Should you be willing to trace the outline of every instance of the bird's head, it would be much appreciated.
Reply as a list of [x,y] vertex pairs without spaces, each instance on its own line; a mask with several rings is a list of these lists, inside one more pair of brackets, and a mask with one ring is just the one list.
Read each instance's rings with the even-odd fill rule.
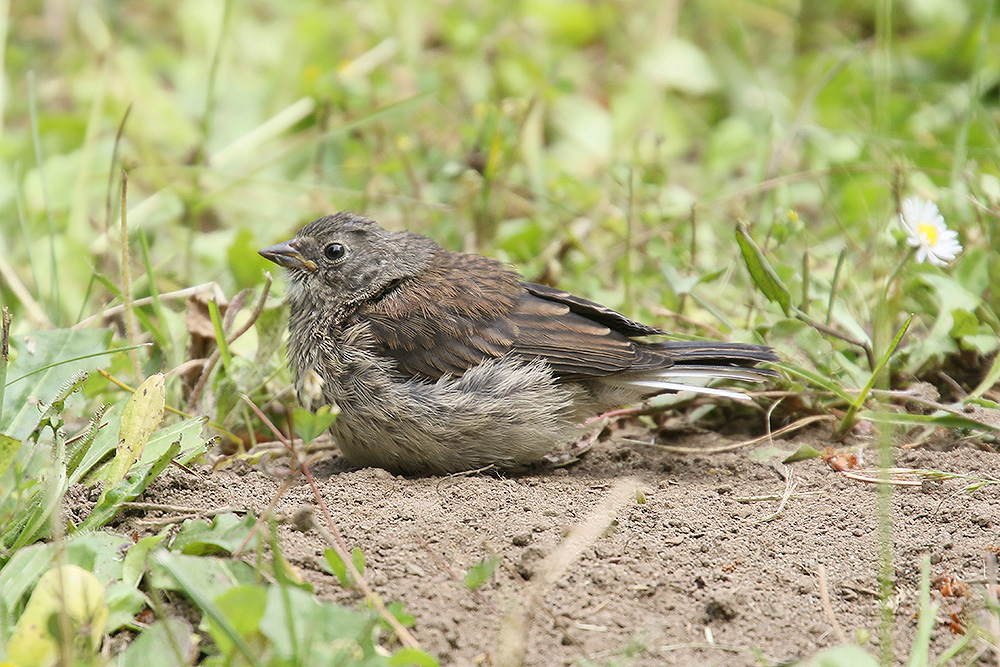
[[381,294],[398,281],[415,275],[425,268],[440,247],[429,238],[408,232],[389,232],[369,218],[345,211],[313,221],[300,230],[294,239],[261,249],[258,254],[288,269],[290,300],[294,306],[296,302],[307,302],[340,308],[369,299]]

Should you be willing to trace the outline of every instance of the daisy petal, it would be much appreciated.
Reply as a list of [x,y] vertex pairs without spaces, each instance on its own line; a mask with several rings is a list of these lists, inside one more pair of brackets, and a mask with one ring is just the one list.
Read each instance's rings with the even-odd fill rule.
[[927,261],[936,266],[944,266],[955,259],[962,249],[957,232],[948,228],[936,204],[930,201],[915,196],[902,201],[899,221],[907,236],[907,244],[916,249],[915,260],[919,263]]

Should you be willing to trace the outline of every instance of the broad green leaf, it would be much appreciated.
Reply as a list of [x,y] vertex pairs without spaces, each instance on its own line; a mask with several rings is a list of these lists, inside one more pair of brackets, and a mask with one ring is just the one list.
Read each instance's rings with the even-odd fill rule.
[[355,547],[352,551],[351,560],[356,570],[363,575],[366,567],[366,561],[363,550],[359,547]]
[[250,537],[256,523],[253,514],[248,514],[241,518],[231,513],[226,513],[215,516],[210,523],[202,519],[188,519],[182,525],[181,529],[171,544],[171,550],[188,555],[205,555],[234,554],[240,546],[253,551],[259,543],[259,535]]
[[740,248],[744,261],[755,284],[769,300],[780,305],[785,315],[789,316],[791,312],[791,295],[751,236],[744,223],[739,222],[736,227],[736,239]]
[[0,571],[0,603],[5,609],[5,616],[9,618],[14,608],[20,601],[22,597],[50,566],[55,547],[51,544],[36,544],[17,550]]
[[[177,589],[187,595],[201,611],[207,620],[215,623],[220,632],[226,636],[251,665],[258,665],[255,654],[236,629],[215,603],[215,599],[234,586],[237,582],[216,590],[203,586],[205,565],[212,563],[213,559],[183,556],[164,551],[156,551],[151,559],[175,582]],[[191,566],[198,561],[202,561],[202,565],[195,570]],[[234,564],[242,561],[233,561]],[[215,565],[220,562],[215,560]]]
[[438,667],[440,663],[437,659],[425,652],[418,649],[410,648],[405,648],[399,650],[390,657],[388,663],[389,667]]
[[[304,658],[321,640],[329,629],[319,626],[320,614],[320,604],[317,599],[305,592],[295,588],[273,586],[268,589],[268,598],[263,618],[260,623],[260,630],[273,644],[278,654],[287,659],[298,657],[298,664],[309,664]],[[306,632],[311,636],[306,640]],[[343,627],[337,630],[348,630]]]
[[[403,627],[414,627],[416,623],[415,617],[404,610],[401,602],[395,600],[386,604],[386,609]],[[392,631],[391,626],[381,617],[378,622],[382,623],[387,630]]]
[[331,548],[324,549],[324,556],[332,574],[334,574],[343,586],[348,586],[353,585],[353,577],[349,574],[344,560],[342,559],[337,551]]
[[313,413],[303,408],[296,408],[293,412],[293,417],[296,435],[301,438],[304,444],[309,444],[317,437],[326,431],[336,420],[337,414],[331,413],[329,405],[323,405]]
[[135,618],[148,604],[146,596],[135,587],[120,581],[115,581],[110,584],[106,591],[106,599],[109,611],[107,622],[107,631],[112,634],[119,629],[133,624]]
[[[329,548],[324,551],[324,555],[331,572],[338,578],[343,586],[348,587],[352,587],[355,583],[354,576],[348,569],[343,560],[334,549]],[[365,560],[363,552],[359,547],[355,547],[351,555],[351,560],[358,572],[363,574],[365,567]]]
[[[242,585],[231,588],[217,597],[215,601],[220,611],[239,635],[247,641],[259,631],[260,622],[263,617],[267,601],[267,589],[260,585]],[[209,618],[208,625],[210,633],[223,655],[231,656],[235,646],[220,626],[213,619]]]
[[324,665],[343,664],[345,658],[353,656],[356,661],[358,652],[367,657],[376,657],[370,636],[376,623],[374,614],[355,611],[332,603],[321,603],[308,593],[296,588],[271,586],[268,591],[268,601],[260,626],[260,631],[272,641],[277,652],[285,659],[297,658],[296,664],[311,665]]
[[156,535],[149,535],[142,538],[129,549],[122,562],[122,568],[121,581],[133,587],[137,587],[146,569],[146,565],[149,554],[156,548],[171,531],[169,526]]
[[163,418],[165,403],[165,384],[163,374],[157,373],[146,379],[136,390],[126,403],[121,421],[117,451],[106,478],[104,489],[105,494],[123,480],[128,471],[139,459],[153,431]]
[[951,311],[952,321],[952,325],[948,335],[957,339],[966,336],[975,335],[979,330],[979,321],[975,314],[962,308],[956,308]]
[[[220,558],[191,556],[160,550],[154,550],[149,559],[148,581],[151,588],[186,592],[189,586],[204,593],[208,600],[213,600],[231,587],[242,584],[253,584],[258,582],[259,574],[253,566],[243,561]],[[183,584],[174,575],[179,573]]]
[[907,363],[908,370],[915,372],[932,360],[941,360],[944,356],[958,351],[958,345],[951,332],[957,328],[959,332],[968,329],[968,322],[960,322],[956,324],[954,313],[958,313],[960,320],[966,319],[966,313],[980,313],[983,302],[979,295],[971,291],[964,285],[950,276],[929,272],[919,274],[920,281],[932,289],[934,298],[934,306],[930,306],[931,315],[936,311],[937,316],[929,331],[909,344]]
[[254,232],[248,227],[240,227],[237,232],[233,241],[227,250],[227,263],[238,286],[243,287],[252,287],[258,285],[262,282],[265,271],[273,268],[273,264],[259,255],[257,251],[260,247],[259,240]]
[[[132,542],[120,535],[98,531],[68,537],[61,547],[61,562],[77,565],[97,576],[100,581],[105,583],[121,578],[121,551]],[[49,543],[32,545],[18,550],[0,570],[0,604],[9,605],[8,609],[17,604],[26,592],[53,563],[57,553],[56,545]]]
[[188,667],[193,664],[199,653],[198,645],[199,635],[193,632],[186,622],[176,617],[154,622],[150,627],[140,633],[132,643],[121,653],[116,663],[118,667]]

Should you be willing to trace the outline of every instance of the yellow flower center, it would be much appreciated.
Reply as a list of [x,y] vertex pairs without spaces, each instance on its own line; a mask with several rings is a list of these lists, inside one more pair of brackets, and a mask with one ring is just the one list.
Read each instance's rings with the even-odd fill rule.
[[936,246],[938,242],[938,230],[936,226],[928,223],[920,223],[918,227],[918,235],[925,240],[926,243],[930,246]]

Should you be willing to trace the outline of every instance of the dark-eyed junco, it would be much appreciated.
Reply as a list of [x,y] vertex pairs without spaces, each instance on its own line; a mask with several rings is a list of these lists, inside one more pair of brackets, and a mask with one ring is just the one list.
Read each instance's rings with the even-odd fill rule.
[[290,312],[288,354],[301,401],[337,405],[341,411],[330,432],[350,463],[406,473],[441,473],[480,468],[490,464],[507,469],[535,461],[555,447],[579,436],[581,423],[589,416],[663,392],[693,391],[740,399],[746,396],[731,390],[687,384],[714,378],[761,381],[775,373],[753,366],[778,359],[771,348],[762,345],[713,342],[650,342],[635,339],[667,333],[632,320],[604,306],[551,287],[525,282],[511,267],[491,258],[445,250],[430,238],[405,231],[390,233],[368,218],[346,211],[308,223],[293,240],[260,250],[261,255],[288,269]]

